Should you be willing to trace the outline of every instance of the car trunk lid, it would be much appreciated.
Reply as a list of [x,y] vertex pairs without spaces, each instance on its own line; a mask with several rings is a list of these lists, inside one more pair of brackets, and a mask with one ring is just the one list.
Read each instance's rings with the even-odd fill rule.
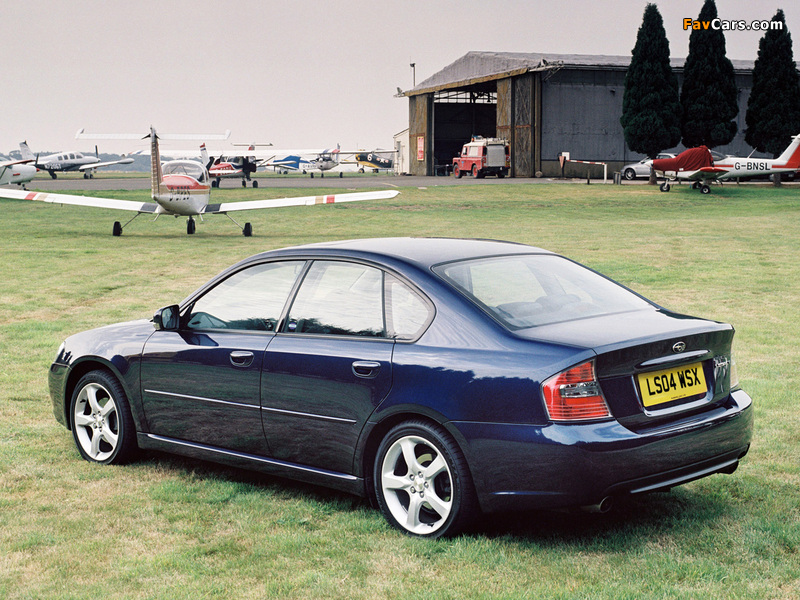
[[681,315],[658,309],[653,309],[577,320],[524,330],[516,333],[526,338],[590,349],[595,352],[595,371],[608,406],[614,418],[633,431],[683,419],[689,414],[710,410],[728,398],[730,390],[731,345],[734,331],[730,325]]

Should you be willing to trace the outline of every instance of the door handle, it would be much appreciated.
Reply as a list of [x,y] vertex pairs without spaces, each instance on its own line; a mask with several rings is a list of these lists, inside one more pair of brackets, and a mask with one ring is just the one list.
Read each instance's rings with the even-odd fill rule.
[[364,378],[374,378],[378,375],[381,365],[379,362],[371,361],[356,361],[352,363],[352,371],[357,377]]
[[249,367],[253,363],[254,357],[254,353],[247,351],[233,351],[230,355],[230,361],[234,366],[239,367]]

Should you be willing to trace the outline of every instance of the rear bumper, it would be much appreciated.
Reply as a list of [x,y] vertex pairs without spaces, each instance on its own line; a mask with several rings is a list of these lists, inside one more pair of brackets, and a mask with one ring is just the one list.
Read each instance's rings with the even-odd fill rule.
[[592,505],[611,495],[643,493],[666,489],[716,473],[732,473],[749,448],[753,424],[752,399],[744,392],[738,389],[730,395],[726,404],[711,411],[647,431],[634,432],[613,421],[576,425],[549,424],[545,426],[464,422],[450,422],[468,460],[482,509],[487,512]]

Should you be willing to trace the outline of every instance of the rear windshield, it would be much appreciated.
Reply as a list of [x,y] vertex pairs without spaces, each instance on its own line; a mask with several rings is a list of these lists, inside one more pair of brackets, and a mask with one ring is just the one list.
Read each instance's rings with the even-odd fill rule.
[[514,330],[570,320],[642,309],[653,306],[634,293],[604,277],[563,257],[552,255],[515,255],[493,257],[448,263],[434,267],[436,273],[508,328]]

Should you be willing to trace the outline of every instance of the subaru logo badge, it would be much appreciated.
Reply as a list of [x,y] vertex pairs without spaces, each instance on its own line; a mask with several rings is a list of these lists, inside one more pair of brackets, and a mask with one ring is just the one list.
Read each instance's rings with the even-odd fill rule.
[[673,352],[678,353],[680,353],[684,351],[686,347],[686,344],[682,341],[678,342],[676,342],[672,347]]

